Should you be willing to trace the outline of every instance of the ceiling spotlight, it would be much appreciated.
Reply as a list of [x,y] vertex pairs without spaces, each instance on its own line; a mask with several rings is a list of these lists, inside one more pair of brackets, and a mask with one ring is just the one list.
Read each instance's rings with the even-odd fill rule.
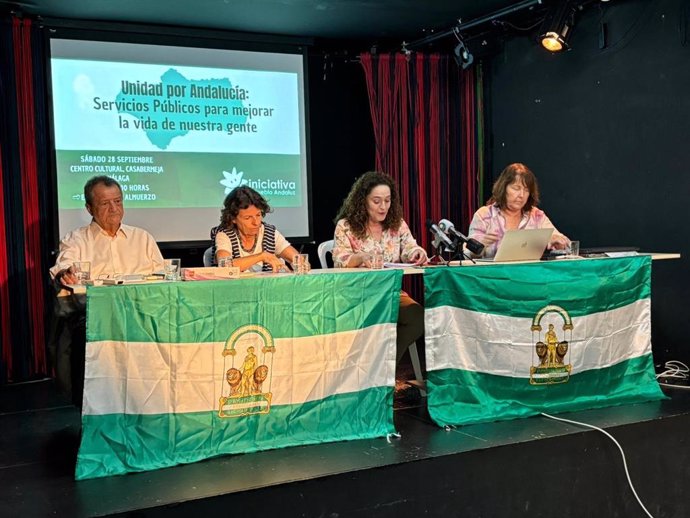
[[469,67],[473,63],[474,59],[473,55],[469,51],[464,43],[461,39],[458,43],[454,49],[454,58],[457,64],[462,67],[463,70]]
[[463,70],[469,67],[473,63],[474,59],[473,55],[471,54],[459,32],[458,27],[453,28],[453,33],[456,38],[458,43],[455,47],[453,52],[454,58],[458,66],[461,66]]
[[539,41],[543,47],[552,52],[558,52],[570,48],[567,42],[574,24],[575,8],[570,0],[557,0],[547,14],[542,24],[539,34]]

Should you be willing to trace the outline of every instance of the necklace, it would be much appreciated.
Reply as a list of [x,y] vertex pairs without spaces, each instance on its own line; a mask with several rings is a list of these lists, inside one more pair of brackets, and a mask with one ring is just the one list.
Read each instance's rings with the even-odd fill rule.
[[258,239],[256,238],[259,236],[254,236],[253,243],[249,249],[245,248],[242,236],[240,236],[240,245],[243,251],[244,251],[248,253],[252,253],[255,251]]

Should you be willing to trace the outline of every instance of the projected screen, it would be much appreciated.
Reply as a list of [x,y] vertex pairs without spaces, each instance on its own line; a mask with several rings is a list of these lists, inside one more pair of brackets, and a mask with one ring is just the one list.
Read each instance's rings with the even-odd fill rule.
[[287,237],[310,237],[308,201],[303,55],[58,39],[51,40],[52,103],[57,176],[59,231],[61,235],[91,221],[84,207],[83,185],[93,175],[106,175],[116,179],[124,189],[125,223],[146,228],[160,242],[209,240],[209,228],[218,224],[224,196],[236,186],[247,185],[261,193],[275,211],[267,217]]

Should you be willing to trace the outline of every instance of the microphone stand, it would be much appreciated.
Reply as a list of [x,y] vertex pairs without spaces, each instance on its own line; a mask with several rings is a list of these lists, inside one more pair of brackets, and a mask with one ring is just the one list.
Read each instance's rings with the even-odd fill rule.
[[429,259],[429,263],[431,263],[433,258],[437,258],[437,263],[433,263],[436,265],[443,266],[449,266],[449,262],[443,257],[444,245],[440,242],[438,246],[433,246],[432,242],[432,246],[436,253]]
[[[470,260],[474,265],[476,262],[472,256],[467,254],[465,251],[464,243],[468,245],[468,250],[472,251],[473,247],[479,246],[483,249],[483,245],[473,239],[468,238],[462,234],[454,230],[452,223],[446,220],[441,220],[442,225],[449,227],[447,232],[445,228],[440,228],[430,220],[426,223],[436,238],[432,241],[432,246],[436,252],[432,258],[437,257],[441,265],[451,266],[450,262],[456,259],[460,259],[459,266],[462,266],[462,259]],[[447,252],[451,254],[448,260],[444,259],[443,252]]]
[[[441,239],[440,230],[436,233],[430,224],[430,228],[434,236],[431,245],[435,251],[435,253],[429,261],[434,258],[438,258],[438,265],[445,266],[449,266],[448,261],[443,256],[443,251],[455,253],[457,246],[456,242],[452,240],[445,241]],[[445,234],[441,234],[445,237]]]
[[467,254],[463,246],[462,240],[455,234],[453,240],[455,250],[455,254],[450,259],[449,263],[457,258],[461,258],[458,266],[462,266],[462,259],[470,260],[474,265],[476,262],[471,256]]

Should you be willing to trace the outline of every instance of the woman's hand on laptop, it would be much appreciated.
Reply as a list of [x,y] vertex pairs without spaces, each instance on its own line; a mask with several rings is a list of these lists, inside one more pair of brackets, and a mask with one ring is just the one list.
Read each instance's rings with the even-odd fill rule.
[[559,234],[554,233],[547,248],[551,249],[564,250],[570,246],[570,241],[565,235]]
[[487,247],[487,248],[499,241],[500,239],[499,235],[495,233],[490,232],[485,234],[478,240]]

